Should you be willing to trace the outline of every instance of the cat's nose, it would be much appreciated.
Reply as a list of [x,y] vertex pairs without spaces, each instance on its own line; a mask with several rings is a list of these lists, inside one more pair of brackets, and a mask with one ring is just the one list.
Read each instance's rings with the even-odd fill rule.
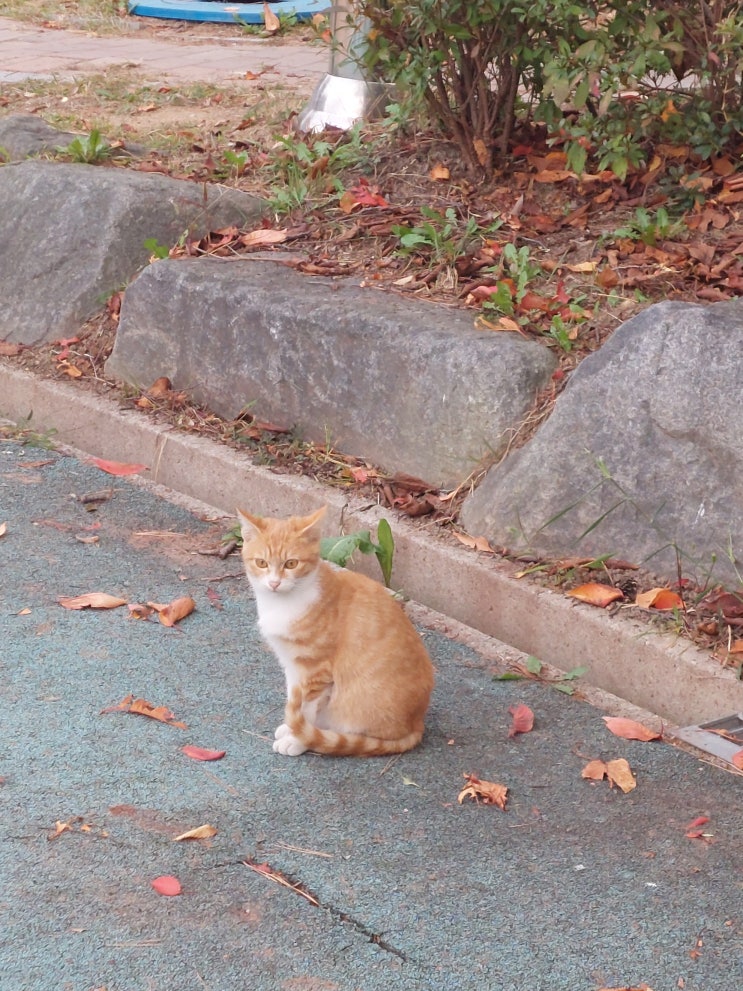
[[277,591],[281,583],[281,579],[272,579],[267,582],[272,591]]

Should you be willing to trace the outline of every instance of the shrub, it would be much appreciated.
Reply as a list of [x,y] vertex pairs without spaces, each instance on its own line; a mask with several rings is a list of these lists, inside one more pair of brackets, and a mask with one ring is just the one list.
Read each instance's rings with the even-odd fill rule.
[[610,0],[601,3],[588,0],[481,0],[477,3],[460,0],[386,0],[355,0],[355,15],[365,17],[370,27],[364,60],[368,71],[397,84],[410,106],[425,105],[430,117],[459,148],[467,168],[488,171],[506,156],[515,124],[533,115],[548,125],[554,140],[565,142],[571,167],[582,172],[589,152],[595,153],[598,168],[611,168],[621,177],[642,162],[652,141],[684,139],[702,159],[719,153],[743,132],[741,77],[743,66],[743,0],[700,0],[688,5],[682,0]]

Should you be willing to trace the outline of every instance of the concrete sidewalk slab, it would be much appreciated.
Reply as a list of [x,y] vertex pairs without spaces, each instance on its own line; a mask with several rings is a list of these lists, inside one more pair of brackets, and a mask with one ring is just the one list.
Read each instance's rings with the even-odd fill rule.
[[[281,711],[283,684],[275,660],[256,638],[254,608],[236,559],[222,562],[193,553],[216,539],[215,528],[153,493],[67,457],[5,441],[0,446],[0,518],[9,525],[0,543],[0,615],[2,824],[0,828],[0,987],[35,991],[173,988],[183,990],[300,989],[564,991],[613,987],[729,991],[742,981],[740,780],[668,745],[625,742],[608,734],[599,711],[538,684],[492,681],[493,662],[460,643],[424,630],[439,676],[423,746],[393,761],[281,757],[271,751],[270,736]],[[56,597],[95,589],[139,600],[193,594],[198,610],[174,629],[127,619],[122,610],[73,612],[60,608]],[[639,782],[629,795],[580,778],[589,758],[627,758]],[[456,800],[466,771],[509,786],[508,812]],[[171,708],[186,730],[121,713],[100,714],[130,692]],[[537,716],[534,732],[510,740],[508,706],[527,703]],[[190,761],[179,750],[186,742],[228,751],[225,759],[209,765]],[[93,515],[71,497],[110,484],[115,492]],[[156,895],[149,882],[163,873],[179,876],[184,894],[174,899]],[[219,830],[213,840],[175,843],[174,836],[208,821]],[[318,904],[245,865],[246,859],[307,890]],[[689,822],[707,816],[702,839],[687,838]],[[79,543],[74,535],[95,524],[98,544]]]
[[308,44],[278,43],[238,34],[233,42],[221,44],[191,44],[184,42],[173,43],[136,35],[118,36],[93,36],[79,32],[38,27],[0,17],[0,82],[16,82],[25,77],[70,78],[99,73],[118,67],[137,70],[149,79],[234,85],[239,83],[247,89],[256,88],[256,82],[245,80],[245,73],[262,73],[261,83],[283,80],[294,89],[309,93],[328,67],[330,55],[325,47]]

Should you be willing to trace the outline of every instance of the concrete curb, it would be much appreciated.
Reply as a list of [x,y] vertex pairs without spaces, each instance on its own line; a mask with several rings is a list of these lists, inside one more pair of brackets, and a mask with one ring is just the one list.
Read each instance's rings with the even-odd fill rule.
[[[490,560],[453,545],[436,534],[400,519],[393,522],[396,545],[394,580],[412,599],[488,636],[496,638],[565,671],[585,664],[589,670],[584,679],[590,684],[679,725],[701,722],[743,710],[743,682],[688,642],[669,637],[633,621],[617,618],[553,592],[515,579],[509,564]],[[71,384],[45,380],[0,363],[0,413],[14,421],[30,418],[29,425],[39,432],[55,430],[54,439],[92,455],[149,465],[149,479],[232,515],[239,504],[266,514],[307,513],[324,501],[331,507],[331,527],[342,523],[346,529],[373,528],[384,514],[379,508],[305,478],[273,473],[232,449],[182,433],[120,408],[113,401],[88,394]]]

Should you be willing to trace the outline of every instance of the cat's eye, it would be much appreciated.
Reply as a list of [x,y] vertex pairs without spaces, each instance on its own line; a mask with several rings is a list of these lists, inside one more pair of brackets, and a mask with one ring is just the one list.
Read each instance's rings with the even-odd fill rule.
[[269,566],[266,560],[261,558],[256,558],[253,562],[256,567],[260,569],[265,569]]
[[295,570],[299,563],[297,559],[289,559],[283,563],[286,570]]

